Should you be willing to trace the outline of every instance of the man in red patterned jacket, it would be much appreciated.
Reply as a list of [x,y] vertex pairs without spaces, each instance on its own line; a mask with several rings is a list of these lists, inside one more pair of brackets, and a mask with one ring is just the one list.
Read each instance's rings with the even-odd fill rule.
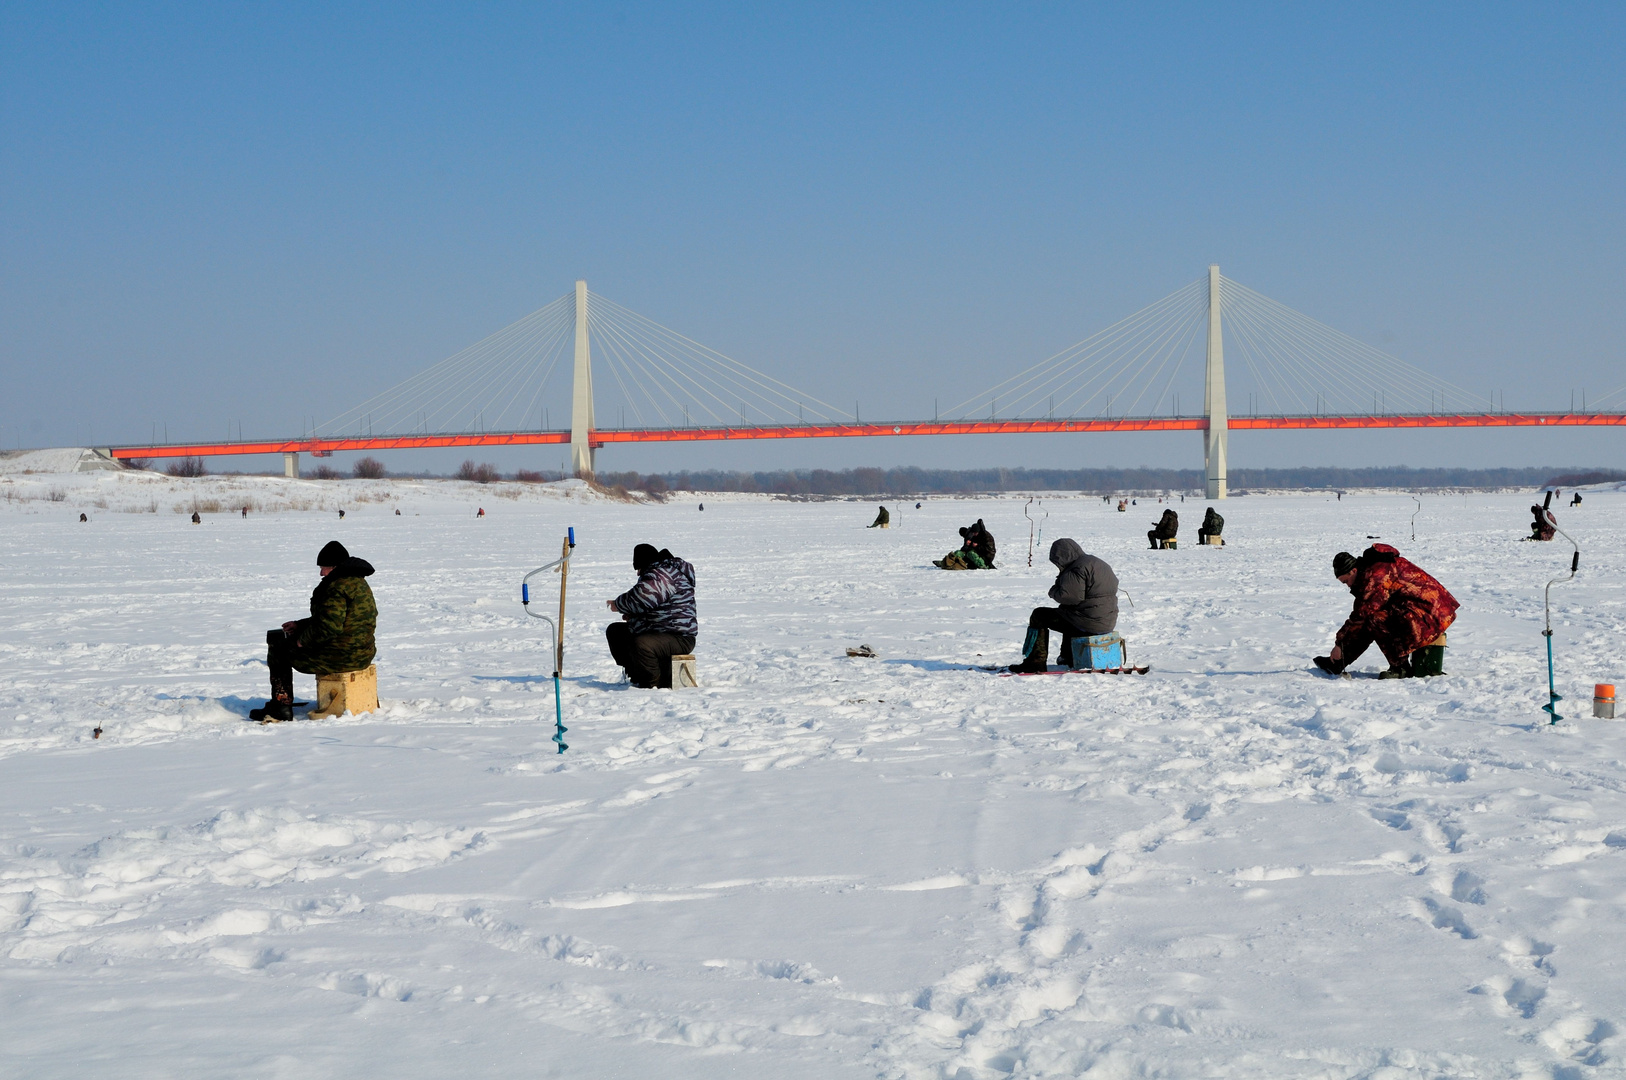
[[1330,656],[1314,658],[1318,668],[1339,675],[1375,642],[1391,665],[1379,678],[1403,678],[1413,676],[1411,656],[1417,650],[1435,642],[1453,622],[1459,603],[1438,581],[1386,544],[1373,544],[1359,558],[1342,551],[1333,558],[1334,575],[1356,596],[1353,611],[1337,634]]

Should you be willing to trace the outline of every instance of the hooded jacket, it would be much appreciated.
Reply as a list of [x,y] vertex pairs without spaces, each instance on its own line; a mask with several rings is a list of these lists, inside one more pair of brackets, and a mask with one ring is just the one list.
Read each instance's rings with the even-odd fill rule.
[[1356,599],[1351,615],[1337,634],[1337,642],[1346,656],[1355,657],[1365,648],[1365,641],[1376,640],[1387,657],[1403,656],[1439,637],[1453,622],[1459,603],[1438,581],[1386,544],[1373,544],[1357,560],[1355,577],[1350,587]]
[[982,561],[984,565],[977,568],[995,569],[996,544],[993,536],[987,529],[982,519],[979,518],[972,526],[959,528],[959,532],[964,542],[961,550],[975,553]]
[[1105,634],[1115,629],[1118,607],[1116,598],[1120,583],[1111,567],[1100,558],[1087,554],[1075,540],[1064,537],[1053,542],[1048,559],[1061,571],[1048,595],[1057,602],[1062,612],[1074,623],[1077,633],[1085,635]]
[[694,568],[686,561],[662,549],[655,561],[640,571],[638,580],[630,590],[615,598],[616,610],[628,616],[627,622],[633,635],[668,634],[691,638],[696,637],[698,627]]
[[305,673],[326,674],[363,669],[371,664],[376,654],[375,634],[377,615],[376,603],[366,579],[375,572],[371,563],[353,556],[348,556],[315,587],[310,602],[310,617],[298,621],[294,635],[293,667]]

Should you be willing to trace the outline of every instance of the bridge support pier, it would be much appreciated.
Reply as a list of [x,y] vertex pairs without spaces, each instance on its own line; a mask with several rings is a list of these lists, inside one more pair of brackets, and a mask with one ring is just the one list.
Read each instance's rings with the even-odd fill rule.
[[299,454],[295,452],[284,453],[284,475],[288,478],[299,478]]
[[1221,277],[1217,264],[1209,266],[1209,317],[1205,387],[1204,414],[1207,424],[1204,433],[1204,447],[1206,498],[1220,500],[1227,499],[1228,416],[1225,391],[1221,311]]
[[588,294],[585,280],[577,280],[576,285],[575,339],[571,425],[571,451],[572,471],[577,477],[591,479],[594,474],[594,453],[591,438],[595,421],[590,360],[590,348],[588,326]]

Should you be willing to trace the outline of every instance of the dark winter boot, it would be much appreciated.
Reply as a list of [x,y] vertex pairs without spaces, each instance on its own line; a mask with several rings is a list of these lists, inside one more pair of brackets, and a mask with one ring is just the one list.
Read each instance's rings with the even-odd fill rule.
[[281,700],[274,699],[268,700],[264,708],[250,710],[250,719],[263,723],[282,722],[292,721],[293,717],[293,705],[291,700]]
[[1044,627],[1028,627],[1024,644],[1024,658],[1021,663],[1010,665],[1009,670],[1014,673],[1039,673],[1048,671],[1048,658],[1049,630]]
[[1397,662],[1391,663],[1390,667],[1378,675],[1379,679],[1402,679],[1415,677],[1410,663],[1411,657],[1407,656]]
[[1331,675],[1337,676],[1342,674],[1346,666],[1343,661],[1336,661],[1327,656],[1318,656],[1313,658],[1315,665],[1321,670]]

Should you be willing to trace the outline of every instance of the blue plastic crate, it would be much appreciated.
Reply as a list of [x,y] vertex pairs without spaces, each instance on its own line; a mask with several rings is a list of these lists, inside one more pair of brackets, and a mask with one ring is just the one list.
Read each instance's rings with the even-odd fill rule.
[[1094,669],[1121,668],[1125,666],[1125,641],[1116,631],[1107,634],[1072,638],[1072,657],[1070,667],[1074,669]]

